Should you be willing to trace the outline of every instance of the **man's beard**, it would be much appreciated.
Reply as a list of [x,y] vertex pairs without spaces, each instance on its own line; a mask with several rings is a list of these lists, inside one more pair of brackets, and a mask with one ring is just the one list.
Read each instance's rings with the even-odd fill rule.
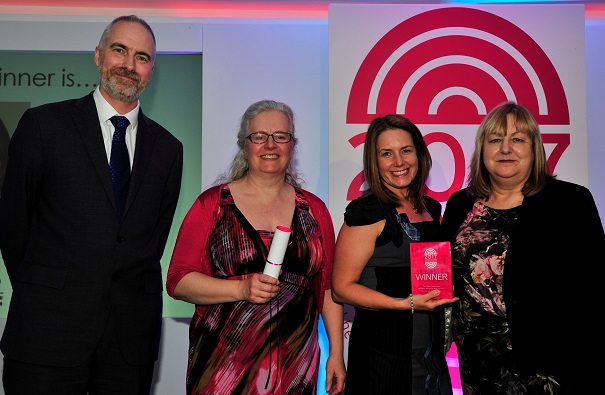
[[[135,72],[121,67],[109,69],[104,72],[99,68],[100,84],[107,93],[112,97],[120,101],[130,103],[136,101],[149,83],[142,83],[139,75]],[[131,83],[115,76],[125,76],[134,80],[135,81]]]

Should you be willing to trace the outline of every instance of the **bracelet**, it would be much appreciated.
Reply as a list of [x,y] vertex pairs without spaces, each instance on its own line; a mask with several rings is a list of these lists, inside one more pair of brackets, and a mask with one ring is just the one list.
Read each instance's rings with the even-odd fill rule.
[[409,296],[411,309],[411,313],[413,316],[414,312],[414,306],[413,295],[411,294]]

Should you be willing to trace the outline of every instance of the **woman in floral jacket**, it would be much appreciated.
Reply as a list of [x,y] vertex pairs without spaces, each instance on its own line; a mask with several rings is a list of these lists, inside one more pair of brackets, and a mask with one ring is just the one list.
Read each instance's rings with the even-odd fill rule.
[[[578,320],[588,316],[589,301],[597,301],[596,288],[578,281],[584,277],[582,266],[591,268],[596,261],[594,248],[605,245],[605,234],[594,199],[588,189],[582,186],[558,180],[550,174],[538,124],[527,108],[509,101],[497,107],[489,113],[479,127],[467,188],[452,195],[448,200],[442,221],[444,239],[451,240],[454,292],[460,299],[453,308],[454,338],[458,350],[461,381],[465,395],[503,394],[583,394],[596,393],[587,358],[594,352],[582,342],[590,338],[594,325],[583,325]],[[582,298],[572,297],[577,292],[581,292]],[[579,363],[584,374],[578,373]]]

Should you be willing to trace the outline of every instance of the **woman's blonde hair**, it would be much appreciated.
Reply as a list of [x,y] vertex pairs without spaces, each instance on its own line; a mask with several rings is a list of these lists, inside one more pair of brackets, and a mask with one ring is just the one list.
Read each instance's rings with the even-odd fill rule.
[[550,173],[543,143],[537,121],[526,107],[512,101],[508,101],[497,106],[486,115],[479,127],[476,135],[474,152],[471,161],[467,187],[470,195],[487,200],[491,193],[491,182],[489,174],[484,164],[483,151],[484,142],[492,135],[503,136],[507,134],[507,114],[513,114],[515,121],[515,126],[518,131],[526,134],[531,140],[533,155],[533,161],[528,179],[523,187],[522,192],[525,196],[534,195],[542,189],[549,178],[555,178]]

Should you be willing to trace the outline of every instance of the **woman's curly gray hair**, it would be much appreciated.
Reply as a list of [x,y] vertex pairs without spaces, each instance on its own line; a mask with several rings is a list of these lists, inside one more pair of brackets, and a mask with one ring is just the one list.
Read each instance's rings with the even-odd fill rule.
[[282,112],[288,118],[290,126],[289,132],[293,135],[293,147],[292,156],[286,172],[286,182],[296,187],[300,186],[303,182],[294,167],[294,158],[298,141],[295,136],[294,113],[290,106],[284,103],[271,100],[261,100],[249,106],[242,116],[239,131],[237,137],[237,143],[239,150],[236,154],[231,163],[228,170],[224,173],[215,181],[215,185],[231,182],[242,178],[246,175],[249,169],[249,164],[244,155],[244,149],[249,132],[250,122],[261,112],[274,110]]

